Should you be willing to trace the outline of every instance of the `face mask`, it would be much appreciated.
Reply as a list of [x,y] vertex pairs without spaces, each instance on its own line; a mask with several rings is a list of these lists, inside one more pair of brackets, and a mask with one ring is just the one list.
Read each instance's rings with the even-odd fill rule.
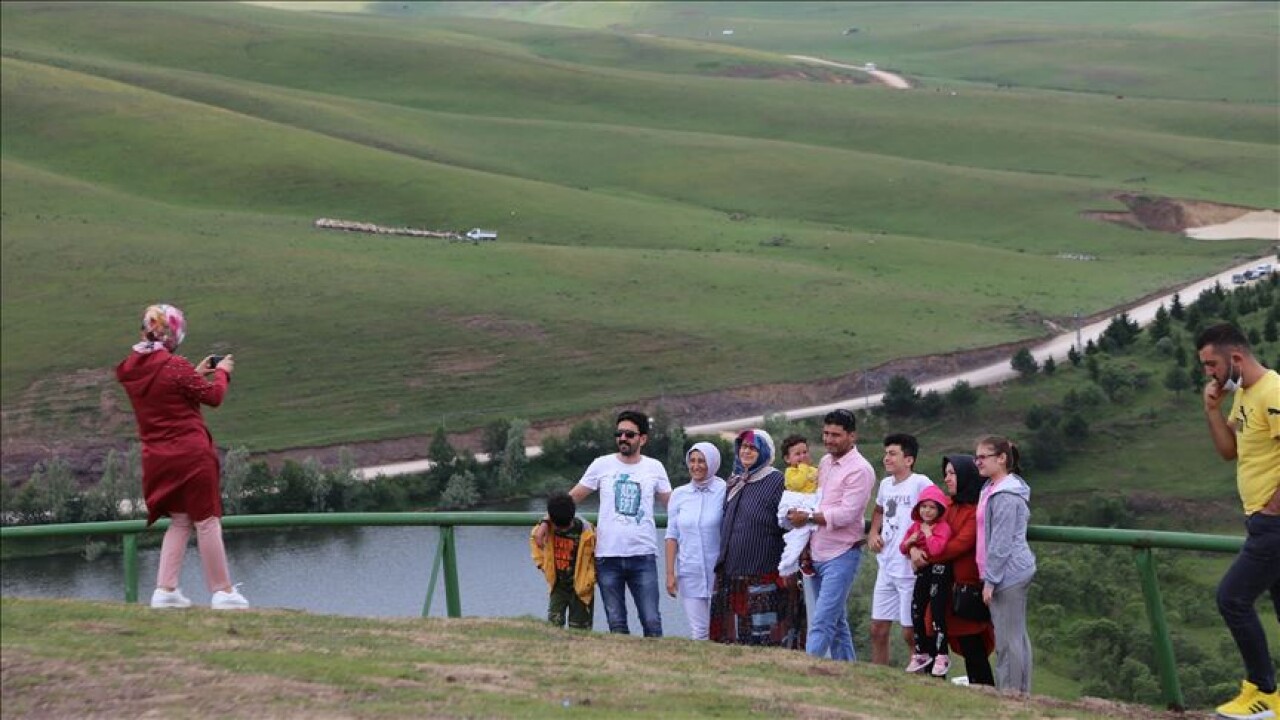
[[1233,363],[1229,363],[1229,369],[1227,379],[1222,385],[1223,391],[1232,392],[1240,388],[1240,376],[1235,370]]

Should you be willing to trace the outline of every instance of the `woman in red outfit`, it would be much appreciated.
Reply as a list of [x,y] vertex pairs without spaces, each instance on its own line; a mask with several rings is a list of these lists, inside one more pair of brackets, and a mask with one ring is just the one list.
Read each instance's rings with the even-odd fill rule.
[[143,490],[148,513],[148,526],[166,514],[172,520],[162,543],[156,588],[151,599],[152,608],[184,608],[192,605],[178,587],[181,563],[194,526],[206,581],[213,594],[211,604],[214,609],[245,609],[249,604],[231,583],[221,529],[220,464],[215,446],[201,414],[200,404],[216,407],[222,403],[234,364],[233,356],[207,357],[197,366],[174,353],[185,336],[185,318],[178,308],[164,304],[147,307],[142,320],[142,339],[115,371],[133,406],[142,445]]
[[[953,533],[940,554],[929,556],[921,548],[912,548],[910,553],[913,565],[918,568],[934,563],[951,563],[954,578],[953,597],[957,586],[982,587],[976,563],[976,512],[980,491],[985,480],[979,475],[973,456],[959,454],[943,456],[944,483],[953,503],[945,515]],[[949,635],[948,644],[952,651],[963,655],[970,684],[994,685],[994,677],[989,659],[995,644],[994,630],[990,619],[980,621],[960,617],[954,614],[954,604],[949,604],[944,615]],[[931,614],[926,620],[925,627],[932,627]]]

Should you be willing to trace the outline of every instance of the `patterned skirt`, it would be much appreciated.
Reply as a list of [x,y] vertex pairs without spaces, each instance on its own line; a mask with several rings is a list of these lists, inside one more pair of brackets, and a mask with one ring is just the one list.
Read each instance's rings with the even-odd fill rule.
[[788,586],[785,579],[776,572],[763,575],[716,577],[716,585],[711,601],[709,639],[714,642],[745,645],[776,646],[804,651],[807,632],[807,618],[802,587],[794,581]]

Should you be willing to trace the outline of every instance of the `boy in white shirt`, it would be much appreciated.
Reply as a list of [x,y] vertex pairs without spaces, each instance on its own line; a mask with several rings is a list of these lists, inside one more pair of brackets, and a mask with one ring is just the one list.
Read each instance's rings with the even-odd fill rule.
[[903,639],[910,653],[914,645],[911,606],[915,580],[915,572],[909,560],[897,548],[912,521],[911,512],[923,490],[933,484],[929,478],[913,471],[919,448],[917,438],[908,434],[891,434],[884,438],[884,467],[889,474],[879,484],[868,540],[868,547],[877,554],[878,566],[872,605],[871,637],[873,663],[890,665],[890,637],[892,625],[896,622],[901,626]]

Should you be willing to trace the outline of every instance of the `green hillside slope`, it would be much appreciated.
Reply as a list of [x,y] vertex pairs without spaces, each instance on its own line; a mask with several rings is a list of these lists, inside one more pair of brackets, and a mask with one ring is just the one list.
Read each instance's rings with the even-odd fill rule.
[[[1109,195],[1124,190],[1260,205],[1274,202],[1275,107],[1031,91],[898,92],[870,86],[725,77],[727,66],[789,67],[785,57],[760,51],[485,20],[315,15],[244,6],[191,4],[7,3],[0,6],[3,184],[3,384],[6,436],[129,435],[128,416],[108,370],[132,340],[136,315],[146,303],[166,299],[187,309],[192,326],[187,353],[234,351],[240,361],[232,401],[212,416],[219,442],[266,449],[425,433],[437,425],[472,427],[491,417],[556,417],[630,400],[763,382],[831,377],[898,357],[990,345],[1044,333],[1043,320],[1099,310],[1264,251],[1263,241],[1204,243],[1095,223],[1080,213],[1121,207]],[[484,246],[314,230],[319,216],[436,229],[496,228],[501,240]],[[1063,252],[1092,254],[1097,263],[1058,259]]]
[[14,669],[2,688],[6,717],[174,714],[190,717],[621,717],[757,717],[932,716],[944,711],[954,718],[1096,718],[1151,717],[1149,709],[1102,702],[1069,703],[1047,698],[1019,700],[923,678],[903,678],[901,671],[869,665],[814,660],[799,652],[729,647],[674,638],[652,640],[595,634],[571,635],[530,619],[386,620],[317,616],[294,612],[256,611],[229,616],[201,610],[167,613],[110,603],[3,599],[3,650],[7,669]]
[[717,45],[816,55],[859,64],[870,61],[919,77],[1158,97],[1276,103],[1280,90],[1280,47],[1277,43],[1277,5],[1273,2],[1084,2],[1059,3],[1003,2],[889,3],[775,2],[660,3],[462,2],[412,3],[370,2],[367,10],[378,13],[468,15],[703,40]]

